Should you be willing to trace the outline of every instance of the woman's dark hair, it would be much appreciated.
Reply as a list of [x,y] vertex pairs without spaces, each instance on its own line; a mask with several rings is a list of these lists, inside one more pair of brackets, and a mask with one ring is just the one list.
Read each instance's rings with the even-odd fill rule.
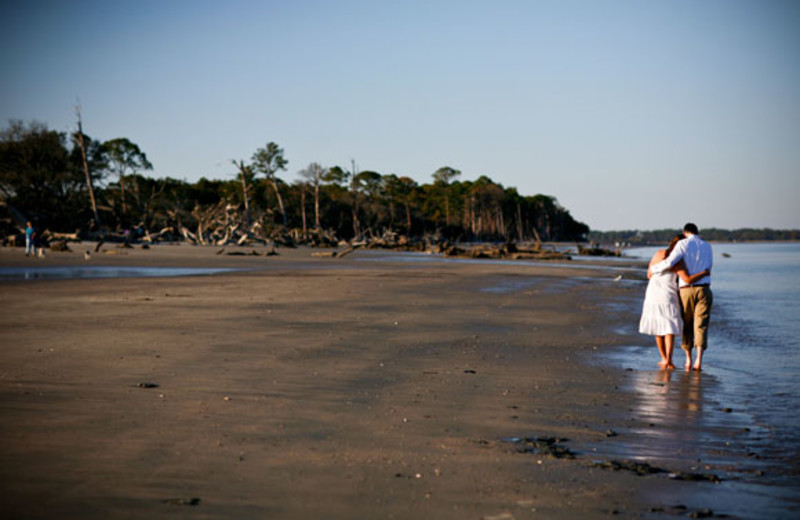
[[675,246],[680,240],[684,239],[684,237],[680,235],[675,235],[671,240],[666,251],[666,255],[667,257],[671,253]]

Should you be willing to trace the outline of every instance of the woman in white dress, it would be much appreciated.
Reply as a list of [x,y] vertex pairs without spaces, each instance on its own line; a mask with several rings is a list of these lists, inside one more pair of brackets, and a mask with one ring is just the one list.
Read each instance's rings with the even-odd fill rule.
[[[674,369],[672,358],[674,347],[674,338],[681,335],[683,327],[681,305],[678,290],[678,276],[687,283],[691,283],[710,274],[708,270],[690,276],[686,270],[682,260],[670,270],[652,276],[648,270],[649,283],[647,287],[639,329],[640,333],[655,336],[656,342],[661,358],[659,365],[662,369]],[[684,236],[676,236],[671,241],[667,249],[657,251],[653,256],[650,262],[650,267],[666,258],[678,242]]]

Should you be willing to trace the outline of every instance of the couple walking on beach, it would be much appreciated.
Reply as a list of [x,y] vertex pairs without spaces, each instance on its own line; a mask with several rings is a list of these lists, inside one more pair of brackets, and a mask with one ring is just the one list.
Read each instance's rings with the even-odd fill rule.
[[[648,283],[638,332],[654,336],[661,356],[660,366],[664,369],[673,369],[672,357],[676,335],[681,336],[681,347],[686,353],[685,369],[701,371],[704,350],[708,347],[708,327],[712,302],[711,282],[712,252],[711,246],[700,238],[697,226],[691,222],[684,226],[683,235],[674,236],[667,249],[656,252],[650,262],[648,270]],[[693,348],[695,352],[694,363],[691,358]]]

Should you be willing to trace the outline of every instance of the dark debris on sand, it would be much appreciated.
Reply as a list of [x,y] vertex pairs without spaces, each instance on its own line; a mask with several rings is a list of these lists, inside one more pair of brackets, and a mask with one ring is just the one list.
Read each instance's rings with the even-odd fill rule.
[[504,439],[508,442],[516,444],[518,453],[538,454],[560,459],[572,459],[576,458],[576,454],[560,443],[567,442],[569,439],[553,437],[527,437],[523,438],[514,438]]
[[653,466],[645,462],[641,462],[626,460],[622,461],[612,460],[610,461],[594,461],[591,465],[598,468],[616,471],[630,471],[642,476],[655,474],[668,473],[669,478],[676,480],[700,482],[704,481],[718,483],[722,481],[717,475],[710,473],[696,473],[676,471],[672,471]]
[[[608,461],[596,460],[591,463],[591,467],[614,471],[630,471],[639,476],[662,474],[667,474],[670,479],[683,481],[720,483],[723,479],[712,473],[696,473],[670,470],[654,466],[646,462],[627,460],[612,460]],[[556,437],[509,437],[501,440],[514,444],[518,453],[535,454],[547,456],[558,459],[575,459],[577,454],[562,444],[569,439]]]
[[200,504],[201,499],[196,497],[190,498],[174,498],[166,499],[162,500],[163,503],[171,505],[186,506],[196,506]]

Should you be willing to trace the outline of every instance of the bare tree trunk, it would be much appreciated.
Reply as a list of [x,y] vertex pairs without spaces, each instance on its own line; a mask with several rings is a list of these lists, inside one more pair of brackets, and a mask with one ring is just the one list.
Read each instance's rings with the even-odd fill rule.
[[479,225],[478,218],[480,217],[476,217],[476,211],[474,197],[470,199],[470,213],[472,221],[472,233],[475,234],[478,230]]
[[522,220],[521,207],[520,203],[518,201],[517,208],[517,227],[518,239],[520,242],[524,241],[523,228]]
[[303,188],[301,188],[301,203],[302,225],[302,229],[304,240],[308,236],[307,232],[306,211],[306,190]]
[[288,227],[288,222],[286,213],[282,197],[276,180],[272,180],[272,184],[276,195],[280,211],[281,211],[283,222],[284,227]]
[[319,203],[320,185],[320,181],[318,177],[315,182],[315,226],[317,230],[321,229],[320,220],[320,207]]
[[126,191],[124,174],[121,173],[120,176],[121,198],[122,204],[122,214],[124,218],[127,213],[126,196]]
[[537,245],[537,246],[541,246],[541,239],[537,231],[535,226],[533,226],[532,229]]
[[358,218],[359,202],[356,175],[357,177],[356,165],[354,160],[352,160],[352,174],[351,187],[353,194],[354,199],[353,212],[353,216],[354,238],[360,237],[360,223]]
[[247,168],[241,160],[239,162],[233,161],[233,162],[238,168],[240,172],[241,181],[242,185],[243,199],[245,211],[245,215],[248,228],[251,222],[251,218],[249,204],[249,191],[246,177],[247,172]]
[[98,229],[101,227],[101,222],[99,217],[93,185],[90,174],[87,161],[85,145],[83,137],[81,115],[79,105],[75,109],[78,120],[78,128],[77,141],[81,152],[82,162],[90,198],[94,219]]
[[507,234],[506,231],[504,217],[503,212],[501,207],[498,208],[499,218],[499,230],[501,235],[505,239]]
[[468,195],[464,195],[464,209],[462,222],[462,226],[465,231],[469,229],[469,199]]
[[358,237],[360,234],[360,223],[358,217],[359,200],[357,191],[354,190],[354,194],[353,217],[353,221],[354,237]]
[[407,233],[410,237],[411,233],[411,218],[410,205],[408,201],[406,201],[405,205],[406,213],[406,217]]
[[134,189],[135,199],[137,207],[141,207],[140,188],[138,178],[136,178],[135,181],[134,185]]

